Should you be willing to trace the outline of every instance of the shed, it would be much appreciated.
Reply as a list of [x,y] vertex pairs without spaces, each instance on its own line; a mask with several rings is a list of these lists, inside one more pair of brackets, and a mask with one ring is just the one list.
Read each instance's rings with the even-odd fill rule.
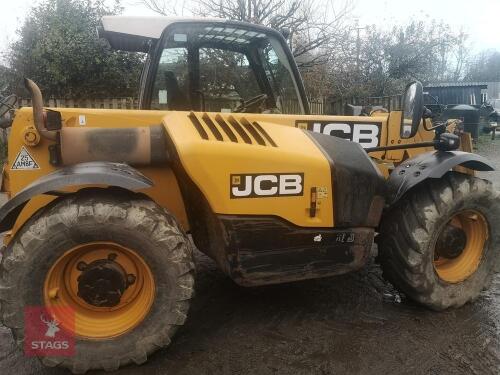
[[485,82],[485,85],[486,83],[488,87],[487,92],[487,100],[494,99],[500,99],[500,82]]
[[429,83],[424,88],[424,104],[444,104],[442,105],[457,104],[480,105],[487,99],[487,91],[488,85],[484,82],[446,82],[442,83]]

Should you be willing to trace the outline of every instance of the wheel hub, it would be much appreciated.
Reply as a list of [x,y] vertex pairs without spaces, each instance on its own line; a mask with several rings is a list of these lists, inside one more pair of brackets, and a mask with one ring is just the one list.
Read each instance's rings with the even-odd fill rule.
[[87,264],[82,261],[77,264],[77,269],[83,273],[77,278],[78,284],[78,290],[77,295],[90,305],[98,307],[113,307],[118,305],[125,290],[136,281],[136,276],[132,274],[127,274],[123,267],[119,263],[114,260],[118,257],[115,253],[110,253],[106,259],[99,259]]
[[[49,308],[62,327],[69,331],[74,331],[77,336],[93,339],[104,339],[119,336],[129,331],[141,323],[149,312],[155,298],[155,282],[151,270],[140,254],[134,250],[113,242],[105,241],[97,241],[80,244],[68,250],[57,259],[47,274],[44,285],[44,304]],[[71,307],[72,313],[68,313],[67,307]]]
[[486,219],[479,211],[473,210],[464,210],[456,213],[452,216],[447,224],[441,231],[434,247],[434,268],[439,278],[444,281],[450,283],[458,283],[464,281],[476,271],[482,259],[484,250],[488,239],[488,224]]
[[436,243],[435,258],[444,257],[450,259],[454,259],[461,255],[466,246],[467,241],[467,237],[463,229],[451,225],[447,225],[443,230],[440,235]]

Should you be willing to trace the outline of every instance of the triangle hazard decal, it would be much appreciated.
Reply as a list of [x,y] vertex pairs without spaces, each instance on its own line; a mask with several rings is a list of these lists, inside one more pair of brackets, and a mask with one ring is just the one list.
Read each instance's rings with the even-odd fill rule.
[[15,159],[13,164],[12,165],[11,170],[29,170],[40,169],[39,165],[37,163],[34,159],[29,153],[24,146],[23,146],[18,154]]

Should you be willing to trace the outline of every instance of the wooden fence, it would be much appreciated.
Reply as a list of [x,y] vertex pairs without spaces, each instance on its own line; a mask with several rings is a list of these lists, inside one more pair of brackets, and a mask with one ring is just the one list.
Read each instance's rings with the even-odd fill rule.
[[[87,108],[110,109],[138,109],[139,100],[135,98],[115,98],[93,99],[83,99],[79,100],[71,99],[57,99],[49,98],[51,99],[46,99],[44,104],[48,107],[73,108]],[[18,101],[18,107],[31,106],[31,98],[20,98]]]
[[331,102],[331,114],[340,115],[349,114],[346,108],[348,104],[359,106],[381,106],[387,109],[388,111],[401,109],[402,103],[402,95],[394,95],[392,96],[370,97],[354,97],[338,99]]
[[[44,105],[48,107],[58,108],[86,108],[109,109],[138,109],[139,103],[138,99],[134,98],[115,98],[93,99],[84,99],[80,100],[68,99],[51,99],[46,99]],[[310,108],[312,114],[324,114],[325,102],[324,100],[314,100],[309,102]],[[297,101],[286,101],[285,106],[287,113],[300,113],[299,105]],[[18,101],[18,107],[31,106],[31,98],[20,98]],[[211,103],[207,103],[207,111],[213,111],[220,107],[220,103],[217,102]]]
[[325,99],[321,99],[323,100],[319,100],[309,101],[309,103],[311,114],[316,114],[320,115],[327,114],[326,110],[325,112],[326,107],[325,103]]

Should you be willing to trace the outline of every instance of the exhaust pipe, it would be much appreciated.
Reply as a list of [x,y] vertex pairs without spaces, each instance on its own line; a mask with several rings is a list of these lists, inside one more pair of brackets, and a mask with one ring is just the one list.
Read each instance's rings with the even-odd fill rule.
[[35,127],[40,135],[48,140],[55,141],[57,137],[57,131],[49,131],[45,126],[45,116],[43,109],[43,99],[42,94],[39,88],[31,79],[25,78],[24,83],[26,88],[30,93],[32,99],[33,117]]

